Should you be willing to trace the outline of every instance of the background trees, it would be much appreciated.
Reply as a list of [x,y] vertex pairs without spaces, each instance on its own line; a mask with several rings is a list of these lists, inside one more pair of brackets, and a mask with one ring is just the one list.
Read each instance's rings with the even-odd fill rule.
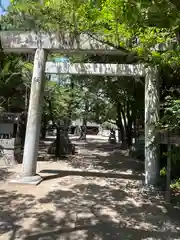
[[[168,101],[161,110],[162,123],[169,131],[173,128],[176,131],[179,127],[179,68],[180,14],[179,16],[180,5],[177,1],[171,0],[160,0],[156,1],[140,0],[98,0],[94,1],[90,0],[44,0],[43,2],[30,0],[26,1],[12,0],[12,4],[9,8],[6,15],[1,18],[1,25],[3,29],[20,29],[37,31],[42,30],[56,32],[63,40],[67,33],[74,39],[83,32],[100,41],[123,51],[123,56],[104,56],[89,55],[69,56],[71,62],[96,62],[129,63],[142,62],[158,66],[160,70],[161,84],[160,88],[161,94],[161,102]],[[72,120],[83,116],[84,124],[88,121],[92,120],[98,123],[116,123],[119,133],[119,139],[129,147],[132,147],[132,139],[136,134],[138,126],[138,122],[143,122],[144,118],[144,79],[133,79],[125,77],[121,78],[95,77],[90,77],[83,76],[79,77],[70,77],[68,84],[62,81],[61,84],[48,82],[46,92],[43,119],[44,130],[48,119],[53,121],[56,126],[59,119],[65,119],[68,126]],[[1,108],[5,110],[22,111],[27,108],[29,89],[29,83],[31,78],[32,60],[30,56],[12,56],[6,55],[1,51],[0,65],[1,69],[0,82]]]

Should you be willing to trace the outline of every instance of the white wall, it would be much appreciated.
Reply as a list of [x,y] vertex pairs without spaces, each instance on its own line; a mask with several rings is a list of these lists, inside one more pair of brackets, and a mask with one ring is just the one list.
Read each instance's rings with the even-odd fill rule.
[[[101,131],[97,134],[99,135],[107,137],[109,137],[110,133],[110,130],[99,130]],[[115,134],[117,138],[118,136],[118,130],[115,130]]]
[[0,123],[0,135],[1,133],[8,134],[10,133],[13,134],[13,124],[11,123]]

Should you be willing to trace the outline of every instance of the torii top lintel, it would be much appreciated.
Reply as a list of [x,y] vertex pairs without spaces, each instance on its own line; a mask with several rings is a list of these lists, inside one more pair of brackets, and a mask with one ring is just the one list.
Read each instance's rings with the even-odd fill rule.
[[39,47],[46,49],[50,52],[74,53],[79,52],[102,54],[119,55],[125,55],[126,53],[120,50],[115,49],[107,44],[104,44],[99,41],[94,39],[87,34],[81,34],[77,37],[70,37],[70,34],[63,35],[52,33],[44,33],[40,32],[36,33],[34,32],[12,31],[1,31],[0,35],[2,47],[5,52],[32,52]]

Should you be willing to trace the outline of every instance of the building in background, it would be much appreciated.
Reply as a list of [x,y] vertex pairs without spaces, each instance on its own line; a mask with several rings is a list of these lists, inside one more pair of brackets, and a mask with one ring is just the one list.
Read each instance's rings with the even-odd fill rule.
[[[61,84],[69,84],[70,82],[70,75],[66,74],[59,75],[55,74],[51,74],[50,77],[50,81],[56,82],[60,85]],[[69,63],[70,61],[68,57],[56,57],[53,59],[53,63],[54,62],[58,64],[59,63]]]

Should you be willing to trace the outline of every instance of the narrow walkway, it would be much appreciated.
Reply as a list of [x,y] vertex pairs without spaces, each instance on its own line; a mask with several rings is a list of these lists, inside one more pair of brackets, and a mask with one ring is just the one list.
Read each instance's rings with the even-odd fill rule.
[[[56,162],[51,161],[45,162],[38,162],[38,170],[41,175],[45,176],[45,181],[38,186],[22,186],[8,185],[7,180],[11,173],[3,170],[0,186],[0,239],[11,240],[19,239],[46,240],[132,240],[145,240],[155,239],[174,240],[180,239],[180,214],[179,210],[172,207],[166,207],[161,196],[156,193],[147,194],[141,187],[141,183],[143,178],[143,164],[127,157],[121,156],[118,146],[114,147],[105,141],[92,138],[85,142],[74,141],[78,146],[78,154],[71,159],[67,159]],[[18,166],[16,171],[20,171]]]

